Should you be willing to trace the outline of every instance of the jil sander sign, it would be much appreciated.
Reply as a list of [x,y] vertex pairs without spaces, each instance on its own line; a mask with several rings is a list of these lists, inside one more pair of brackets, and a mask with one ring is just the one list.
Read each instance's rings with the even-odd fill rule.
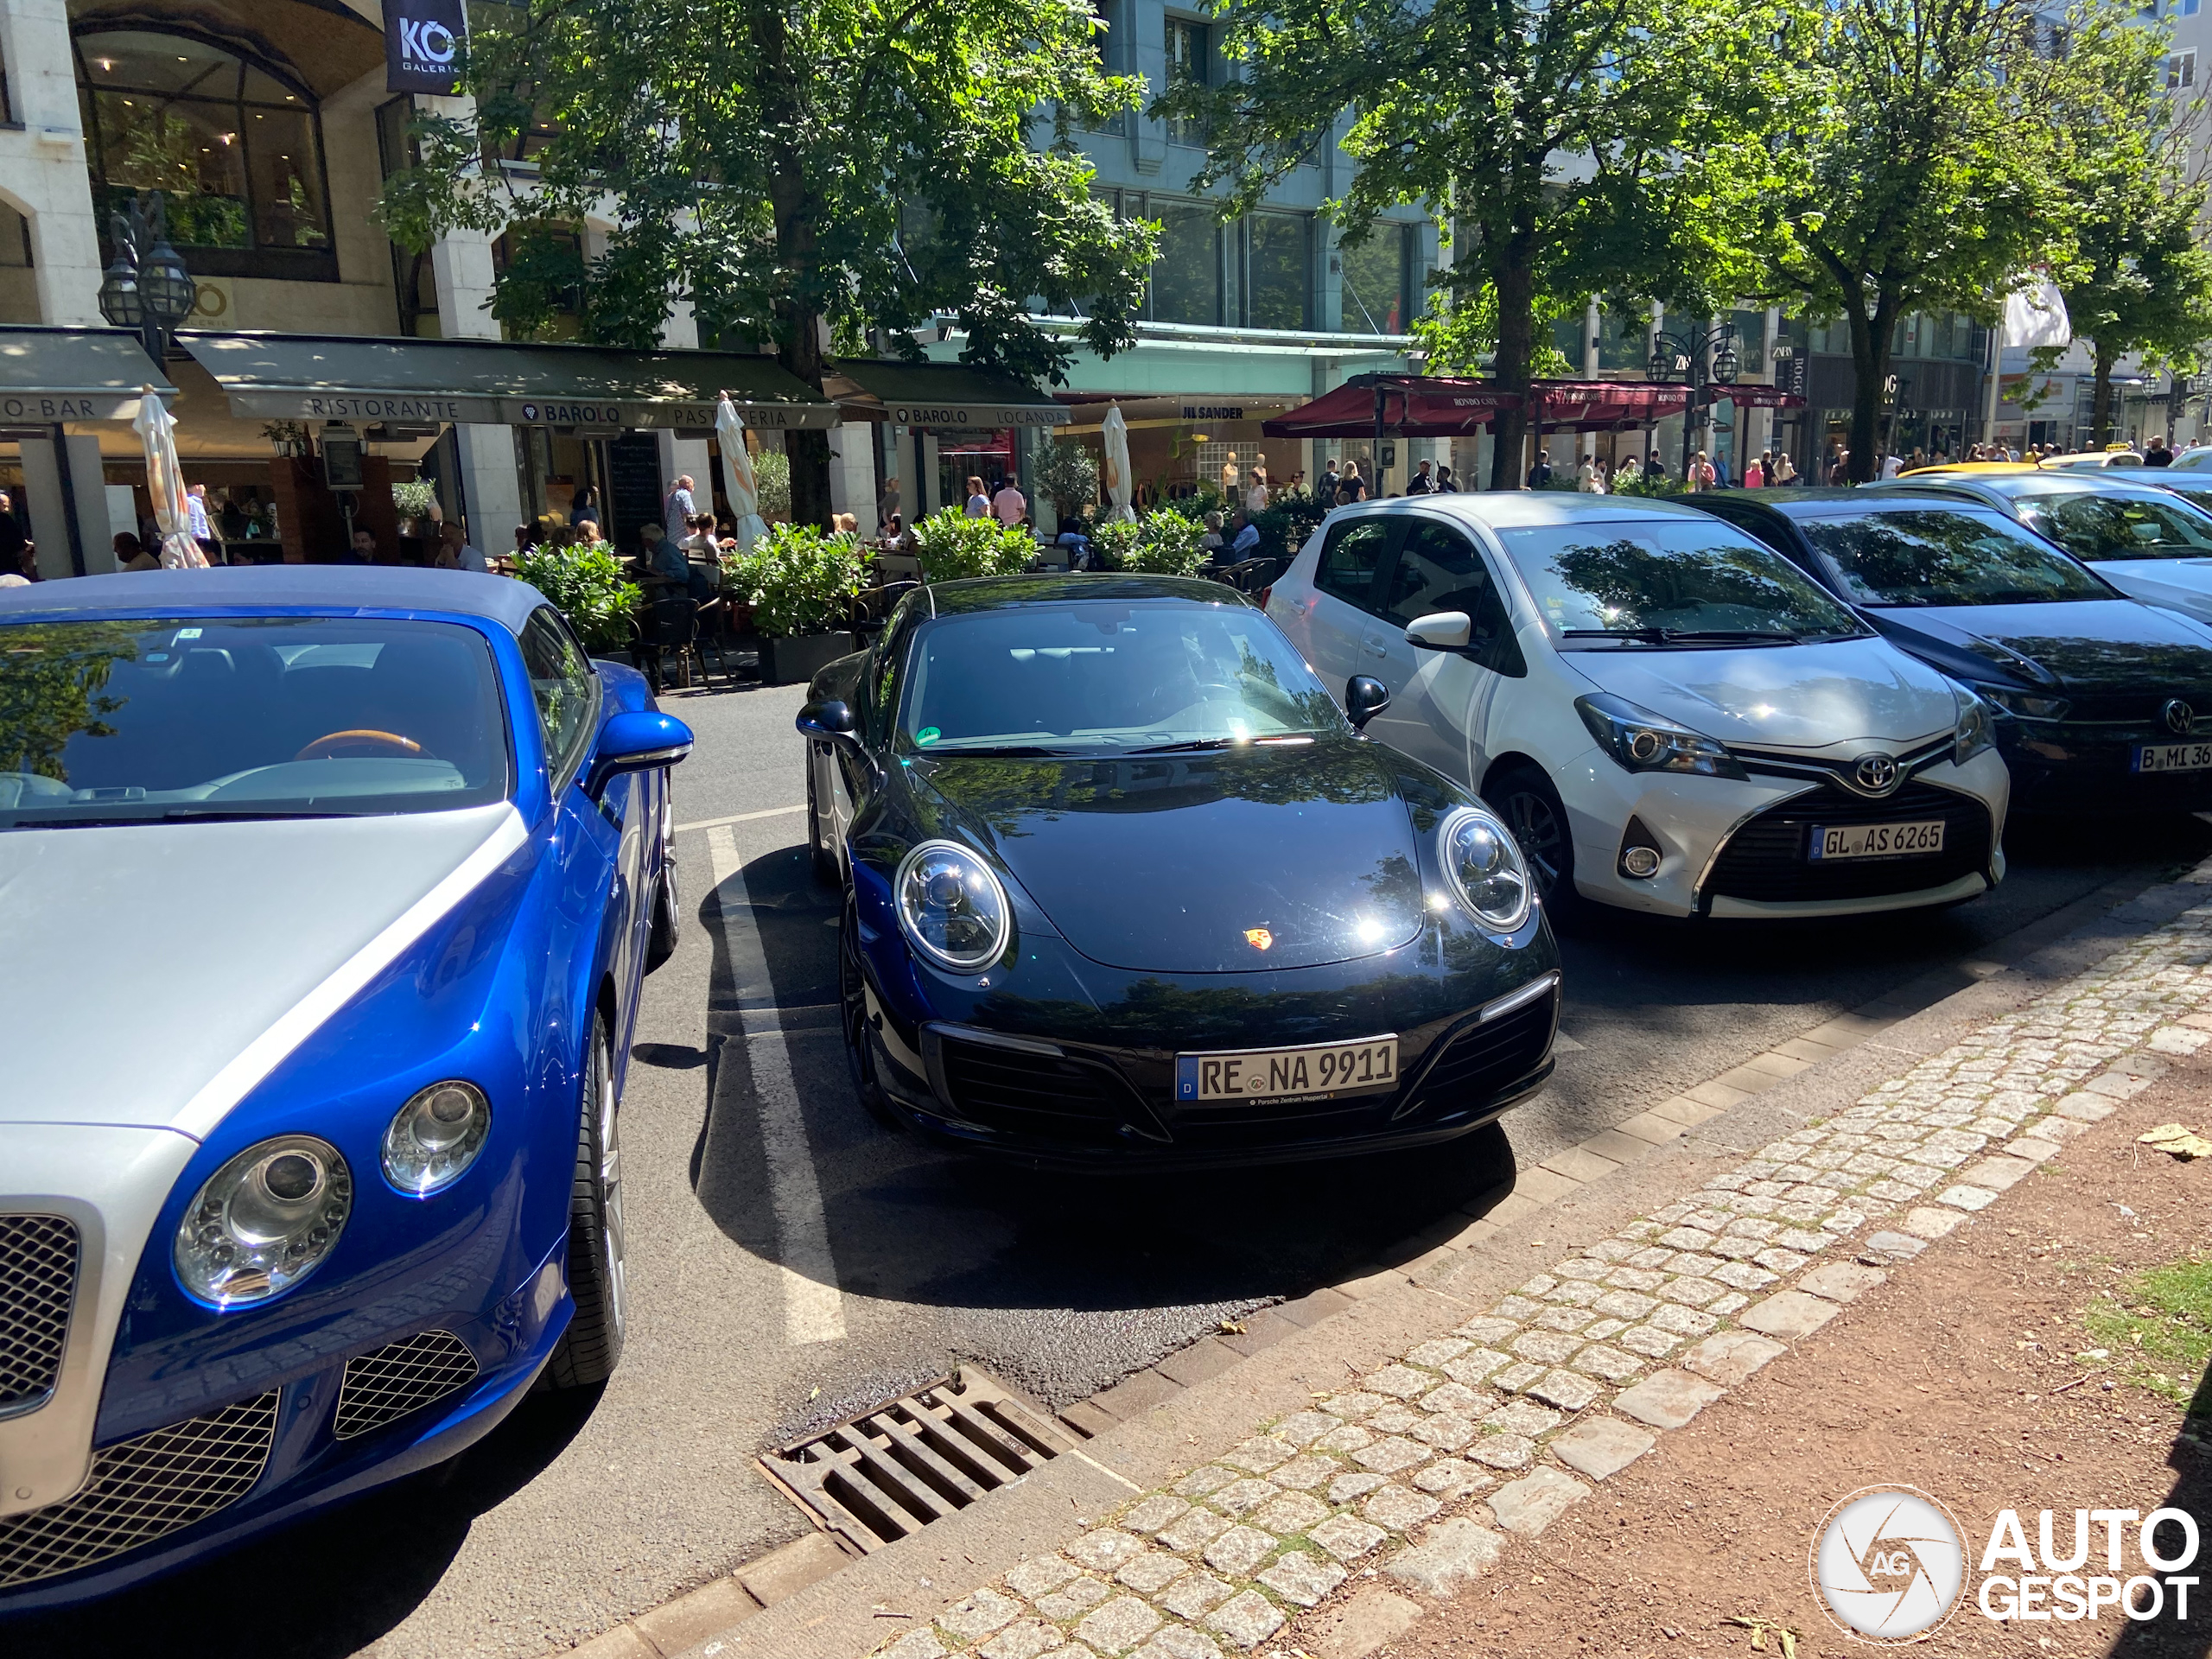
[[383,0],[383,20],[387,48],[387,91],[443,95],[454,92],[457,85],[457,62],[467,35],[464,0]]

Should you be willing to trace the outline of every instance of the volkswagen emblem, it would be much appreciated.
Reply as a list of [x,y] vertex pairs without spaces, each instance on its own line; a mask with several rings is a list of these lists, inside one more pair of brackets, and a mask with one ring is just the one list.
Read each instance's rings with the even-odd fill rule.
[[2193,709],[2187,702],[2176,698],[2168,700],[2162,707],[2160,713],[2163,722],[2171,732],[2178,736],[2188,736],[2192,729],[2195,717]]
[[1854,775],[1857,785],[1863,792],[1872,795],[1883,795],[1891,791],[1898,782],[1898,769],[1895,760],[1885,754],[1876,753],[1866,756],[1857,762]]

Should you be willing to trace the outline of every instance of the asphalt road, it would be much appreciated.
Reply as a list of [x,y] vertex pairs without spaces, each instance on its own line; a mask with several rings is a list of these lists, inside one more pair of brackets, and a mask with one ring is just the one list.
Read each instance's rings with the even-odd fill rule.
[[852,1098],[834,1020],[836,899],[809,878],[794,687],[674,695],[701,739],[676,788],[678,842],[690,927],[676,957],[651,980],[623,1110],[632,1302],[629,1352],[603,1393],[535,1396],[470,1454],[233,1557],[72,1616],[0,1629],[0,1650],[85,1659],[158,1649],[171,1659],[252,1649],[271,1656],[526,1659],[569,1645],[807,1529],[752,1465],[756,1453],[968,1360],[1058,1406],[1089,1394],[1255,1306],[1330,1281],[1510,1173],[1832,1017],[1913,982],[1930,1001],[2018,931],[2100,888],[2134,889],[2212,849],[2205,825],[2049,834],[2014,848],[2011,878],[1998,893],[1943,913],[1813,925],[1662,923],[1602,912],[1566,937],[1567,1048],[1553,1085],[1494,1133],[1445,1152],[1354,1165],[1136,1181],[1024,1174],[938,1153],[876,1128]]

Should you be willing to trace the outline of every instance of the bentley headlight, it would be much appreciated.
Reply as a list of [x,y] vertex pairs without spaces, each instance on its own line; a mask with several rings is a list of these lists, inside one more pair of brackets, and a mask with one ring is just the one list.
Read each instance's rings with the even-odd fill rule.
[[1439,847],[1445,877],[1463,906],[1484,926],[1499,932],[1514,932],[1527,920],[1533,901],[1533,885],[1522,851],[1502,823],[1486,811],[1468,806],[1449,815],[1440,830]]
[[226,1307],[264,1301],[286,1291],[313,1272],[334,1248],[350,1213],[353,1192],[350,1171],[336,1148],[313,1135],[285,1135],[260,1142],[229,1160],[203,1185],[188,1209],[176,1236],[173,1255],[181,1281],[192,1294]]
[[900,925],[911,944],[932,963],[957,973],[973,974],[987,969],[1003,951],[1010,928],[1010,906],[1002,886],[984,861],[971,849],[951,842],[932,841],[916,845],[900,863],[894,886]]
[[1953,744],[1953,764],[1961,765],[1993,746],[1993,710],[1990,703],[1971,689],[1955,683],[1953,687],[1957,710]]
[[403,1106],[387,1128],[382,1143],[382,1163],[388,1179],[403,1192],[416,1196],[429,1196],[452,1184],[474,1160],[487,1138],[492,1116],[488,1101],[477,1087],[464,1081],[446,1081],[423,1089]]
[[1741,765],[1721,743],[1617,696],[1600,692],[1576,699],[1575,709],[1595,739],[1622,766],[1632,772],[1659,771],[1743,779],[1746,775]]

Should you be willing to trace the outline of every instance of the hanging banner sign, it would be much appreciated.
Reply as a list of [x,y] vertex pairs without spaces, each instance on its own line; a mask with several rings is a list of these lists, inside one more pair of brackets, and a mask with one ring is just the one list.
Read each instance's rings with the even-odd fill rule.
[[464,0],[383,0],[383,21],[387,48],[387,92],[447,95],[457,90],[457,63],[467,36]]

